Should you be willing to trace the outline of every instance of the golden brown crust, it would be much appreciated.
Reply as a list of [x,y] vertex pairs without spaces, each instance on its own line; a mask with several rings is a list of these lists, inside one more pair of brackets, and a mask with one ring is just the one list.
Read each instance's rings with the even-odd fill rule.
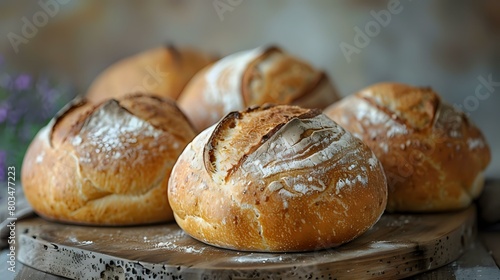
[[252,108],[245,111],[228,114],[221,122],[202,132],[187,146],[174,166],[169,183],[169,198],[177,223],[189,234],[197,239],[212,245],[240,250],[263,251],[300,251],[318,249],[339,245],[349,241],[363,233],[377,221],[385,209],[387,188],[382,168],[375,156],[367,146],[316,110],[283,105]]
[[141,95],[133,95],[95,105],[82,101],[72,104],[38,133],[26,153],[22,170],[22,182],[26,197],[37,213],[50,219],[76,223],[102,225],[125,225],[151,223],[172,220],[172,212],[166,199],[168,178],[172,167],[181,151],[195,135],[193,128],[172,101],[151,96]]
[[187,83],[200,69],[215,61],[215,58],[188,48],[179,49],[172,46],[166,46],[153,49],[128,57],[113,64],[99,75],[90,87],[86,97],[90,101],[94,103],[99,103],[107,99],[116,98],[129,94],[140,93],[146,93],[162,97],[177,99]]
[[268,103],[279,104],[291,104],[296,100],[305,96],[312,91],[322,77],[323,73],[312,68],[312,66],[292,56],[286,54],[280,49],[276,47],[271,47],[264,50],[261,55],[257,57],[248,64],[242,77],[242,85],[241,92],[244,101],[247,106],[260,105]]
[[179,105],[196,127],[200,130],[204,129],[218,121],[229,112],[242,110],[247,107],[269,103],[278,104],[293,104],[309,108],[323,108],[339,99],[338,95],[332,84],[323,72],[317,70],[307,63],[290,55],[275,47],[261,48],[240,52],[226,57],[199,72],[188,84],[179,99]]
[[374,152],[383,164],[389,184],[389,198],[387,211],[408,211],[423,212],[452,210],[467,207],[479,194],[482,189],[482,172],[486,169],[491,157],[489,147],[479,129],[470,122],[465,115],[442,101],[436,93],[429,88],[420,88],[394,83],[380,83],[367,88],[332,105],[324,110],[325,114],[364,141]]

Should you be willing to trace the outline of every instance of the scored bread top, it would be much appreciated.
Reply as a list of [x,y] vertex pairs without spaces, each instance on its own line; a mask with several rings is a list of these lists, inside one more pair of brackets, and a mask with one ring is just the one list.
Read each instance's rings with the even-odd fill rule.
[[260,48],[235,53],[227,56],[200,71],[189,83],[179,98],[179,105],[199,130],[205,129],[218,121],[229,112],[243,110],[249,106],[262,105],[267,103],[280,104],[294,104],[309,108],[323,108],[339,98],[332,84],[323,72],[314,68],[309,64],[287,53],[276,47]]
[[[204,148],[204,165],[214,181],[220,183],[227,183],[233,173],[251,174],[254,179],[267,180],[269,189],[291,195],[314,189],[320,191],[324,190],[330,181],[327,177],[323,179],[322,173],[335,167],[337,161],[350,162],[352,158],[358,156],[360,147],[352,144],[355,138],[333,123],[317,109],[306,109],[292,106],[284,107],[263,106],[250,108],[240,113],[236,112],[231,113],[218,123]],[[356,181],[366,184],[367,179],[366,168],[357,169],[352,172],[357,171],[357,175],[350,178],[338,178],[337,184],[339,188]],[[373,155],[369,160],[370,168],[374,167],[378,162]],[[286,172],[299,172],[291,176],[286,176]]]
[[314,90],[324,76],[323,72],[316,70],[309,64],[283,52],[282,50],[276,47],[271,47],[264,50],[262,54],[249,63],[246,70],[242,76],[242,93],[246,106],[258,105],[267,103],[284,104],[289,104]]
[[388,178],[389,190],[388,211],[439,211],[463,208],[479,195],[482,189],[482,173],[486,168],[491,158],[489,147],[482,133],[464,114],[445,102],[430,88],[423,88],[394,83],[379,83],[366,88],[333,104],[323,112],[366,143],[375,153],[383,165]]
[[194,129],[173,101],[148,95],[130,95],[116,100],[111,99],[96,106],[82,100],[76,100],[67,106],[36,136],[26,154],[23,164],[23,185],[27,198],[37,213],[53,219],[80,223],[121,225],[148,223],[168,220],[173,216],[166,200],[167,184],[170,172],[178,156],[195,135]]
[[277,251],[304,250],[334,246],[353,239],[376,222],[384,210],[387,196],[386,181],[379,161],[367,146],[317,110],[283,105],[250,108],[244,111],[230,113],[217,124],[200,133],[185,149],[174,166],[169,183],[169,199],[179,225],[195,238],[214,245],[244,250]]
[[[79,116],[70,128],[66,135],[67,145],[71,145],[80,166],[82,175],[106,192],[116,193],[139,194],[150,191],[143,185],[149,185],[151,189],[156,186],[161,177],[163,179],[166,166],[172,166],[175,161],[174,156],[170,161],[165,162],[165,154],[180,154],[184,146],[194,137],[193,130],[184,128],[189,123],[172,101],[152,96],[133,95],[120,101],[112,99],[94,107],[82,114],[78,114],[80,108],[89,108],[84,105],[72,110],[56,120],[52,131],[66,130],[64,126],[58,126],[59,122]],[[145,173],[140,166],[151,166],[156,166]],[[129,168],[132,163],[136,168]]]
[[[284,114],[273,112],[275,110],[268,107],[257,107],[250,108],[240,113],[234,112],[227,115],[216,127],[205,147],[204,158],[206,168],[213,174],[217,174],[224,177],[220,179],[226,180],[228,176],[240,167],[244,160],[283,126],[293,118],[299,118],[321,114],[321,111],[305,109],[294,107]],[[246,133],[239,132],[244,130]]]
[[[429,134],[432,138],[433,143],[443,143],[444,139],[448,137],[455,140],[463,139],[465,142],[469,142],[469,148],[483,148],[487,146],[481,132],[472,124],[464,113],[457,110],[450,105],[442,101],[438,94],[430,88],[411,87],[403,84],[393,83],[380,83],[364,89],[357,94],[351,96],[327,108],[325,112],[343,125],[347,126],[352,133],[362,139],[368,138],[373,139],[386,137],[390,138],[399,137],[404,137],[413,133],[424,134]],[[379,141],[378,145],[385,150],[386,141]],[[356,108],[344,113],[346,107]]]
[[360,96],[373,106],[384,112],[392,118],[402,122],[407,126],[417,129],[421,129],[432,125],[440,100],[439,96],[433,92],[431,88],[424,88],[408,87],[401,84],[383,83],[371,87],[360,92]]

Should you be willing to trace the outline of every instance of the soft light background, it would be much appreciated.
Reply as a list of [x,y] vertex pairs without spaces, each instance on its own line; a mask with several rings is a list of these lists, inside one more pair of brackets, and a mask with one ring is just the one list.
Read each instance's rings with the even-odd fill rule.
[[[487,98],[467,107],[471,117],[485,134],[492,149],[493,161],[488,170],[489,177],[500,177],[500,0],[461,1],[441,0],[400,0],[399,14],[392,14],[391,18],[359,53],[351,54],[349,63],[339,47],[342,42],[354,45],[355,27],[362,29],[374,19],[373,13],[387,9],[389,1],[279,0],[268,1],[226,0],[98,1],[42,0],[38,1],[0,1],[0,53],[8,70],[0,68],[5,73],[28,73],[35,76],[48,76],[57,82],[69,84],[67,96],[84,93],[94,78],[107,66],[125,56],[166,43],[182,46],[191,46],[217,54],[224,55],[262,45],[275,44],[327,71],[343,95],[347,95],[375,82],[384,81],[396,81],[422,86],[432,86],[451,104],[462,104],[474,97],[476,87],[480,85],[479,76],[499,83]],[[33,23],[33,16],[44,10],[40,3],[57,4],[51,8],[57,10],[47,21],[46,25],[38,27],[35,35],[19,45],[16,54],[8,36],[12,33],[22,36],[23,16]],[[19,153],[25,153],[21,147]]]

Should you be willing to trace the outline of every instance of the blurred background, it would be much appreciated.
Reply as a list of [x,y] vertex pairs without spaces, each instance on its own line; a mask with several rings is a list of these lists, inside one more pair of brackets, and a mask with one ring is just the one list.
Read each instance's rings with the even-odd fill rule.
[[40,127],[46,124],[58,109],[77,94],[84,94],[95,77],[108,66],[120,59],[144,50],[166,44],[189,46],[221,56],[263,45],[277,45],[325,70],[334,81],[342,95],[347,95],[373,83],[384,81],[397,81],[419,86],[431,86],[450,103],[462,108],[484,132],[492,149],[493,161],[487,172],[489,177],[500,177],[500,0],[426,0],[414,1],[358,0],[346,1],[324,0],[281,0],[265,1],[231,0],[87,1],[55,0],[25,1],[0,1],[0,181],[6,180],[7,166],[16,166],[19,177],[22,159],[27,146]]

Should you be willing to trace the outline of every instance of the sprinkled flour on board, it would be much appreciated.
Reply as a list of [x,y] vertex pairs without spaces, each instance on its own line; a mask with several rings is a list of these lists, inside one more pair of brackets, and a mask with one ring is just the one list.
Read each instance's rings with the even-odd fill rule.
[[155,244],[154,247],[156,248],[167,249],[173,251],[188,253],[199,254],[204,253],[202,252],[206,249],[205,248],[201,248],[197,249],[192,246],[184,246],[176,244],[176,242],[171,241],[167,241],[165,242],[160,242]]

